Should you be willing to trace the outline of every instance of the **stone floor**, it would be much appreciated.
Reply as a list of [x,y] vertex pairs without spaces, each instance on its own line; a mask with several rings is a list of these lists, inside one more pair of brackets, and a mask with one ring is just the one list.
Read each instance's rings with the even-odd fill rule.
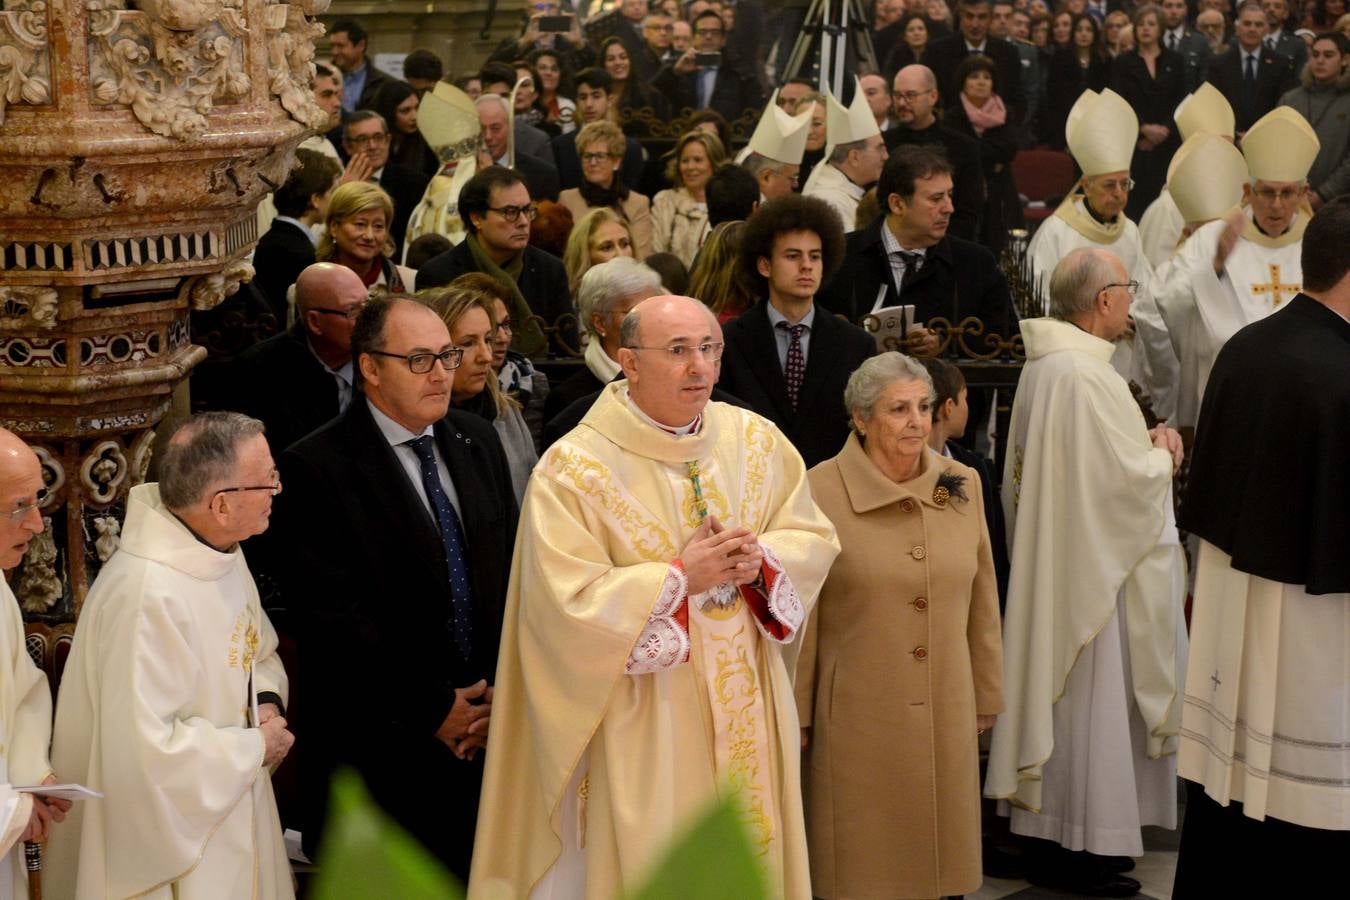
[[[1141,892],[1136,896],[1145,900],[1170,900],[1177,859],[1180,832],[1148,827],[1143,830],[1144,856],[1136,861],[1136,868],[1127,874],[1141,883]],[[981,890],[966,896],[966,900],[997,900],[1016,897],[1020,900],[1055,900],[1084,896],[1078,894],[1031,885],[1025,881],[986,878]],[[1179,812],[1179,816],[1185,812],[1183,807]]]

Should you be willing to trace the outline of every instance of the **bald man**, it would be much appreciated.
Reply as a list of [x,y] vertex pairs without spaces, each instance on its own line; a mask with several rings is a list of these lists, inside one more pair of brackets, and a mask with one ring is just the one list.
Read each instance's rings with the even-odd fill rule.
[[838,548],[833,527],[811,500],[801,459],[775,425],[751,412],[709,400],[724,345],[717,323],[702,303],[686,297],[660,296],[641,301],[623,320],[619,361],[626,379],[608,384],[579,426],[553,445],[537,466],[526,493],[504,624],[491,739],[469,896],[617,896],[633,889],[646,869],[728,784],[734,785],[771,896],[811,897],[799,783],[799,734],[789,679],[795,663],[798,633]]
[[345,266],[324,262],[305,267],[295,283],[297,319],[291,328],[246,350],[236,361],[236,386],[232,407],[264,422],[270,444],[279,452],[344,411],[354,394],[350,345],[353,325],[369,294],[358,275]]
[[985,182],[980,160],[980,147],[975,139],[942,125],[934,114],[940,100],[936,76],[927,66],[916,64],[903,67],[897,72],[892,85],[891,97],[896,125],[882,134],[889,152],[903,145],[935,145],[944,151],[953,167],[952,199],[954,208],[947,233],[966,240],[976,240],[979,216],[985,195]]
[[[24,627],[16,599],[5,580],[0,576],[0,676],[6,687],[0,694],[0,726],[7,740],[0,747],[0,765],[6,770],[0,788],[0,880],[0,897],[27,897],[22,861],[11,851],[17,841],[46,840],[51,820],[61,821],[71,803],[63,800],[45,800],[33,794],[15,792],[11,786],[55,782],[48,756],[51,733],[51,695],[45,675],[34,665],[26,650]],[[10,571],[20,564],[33,537],[45,530],[39,506],[45,494],[38,456],[14,434],[0,427],[0,570]]]

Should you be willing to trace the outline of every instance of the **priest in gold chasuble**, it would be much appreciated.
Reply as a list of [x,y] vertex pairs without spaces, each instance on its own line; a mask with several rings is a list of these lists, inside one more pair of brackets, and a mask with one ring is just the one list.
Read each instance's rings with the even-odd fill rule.
[[625,318],[620,361],[627,379],[608,385],[580,425],[552,447],[534,471],[522,508],[495,687],[494,713],[469,892],[471,897],[615,897],[631,889],[714,798],[733,796],[773,896],[811,897],[799,776],[799,730],[791,684],[800,630],[838,549],[833,526],[811,499],[801,458],[772,423],[748,411],[709,400],[723,346],[720,329],[701,302],[667,295],[644,301]]

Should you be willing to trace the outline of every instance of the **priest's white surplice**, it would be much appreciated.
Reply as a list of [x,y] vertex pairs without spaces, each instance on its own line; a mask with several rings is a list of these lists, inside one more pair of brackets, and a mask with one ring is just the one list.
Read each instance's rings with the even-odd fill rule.
[[65,823],[56,827],[49,847],[46,881],[53,896],[78,900],[137,897],[207,900],[246,897],[262,900],[290,900],[293,889],[260,731],[250,724],[255,693],[273,692],[286,701],[286,676],[276,655],[276,636],[263,610],[240,548],[222,553],[201,542],[160,502],[157,484],[146,484],[131,489],[120,548],[99,573],[84,605],[59,694],[52,762],[63,779],[83,783],[106,794],[102,801],[77,803]]

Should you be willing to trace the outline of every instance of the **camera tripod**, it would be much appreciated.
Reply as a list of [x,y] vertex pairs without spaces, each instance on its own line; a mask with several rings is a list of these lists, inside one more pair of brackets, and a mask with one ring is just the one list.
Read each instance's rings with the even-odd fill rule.
[[[811,78],[810,59],[813,47],[819,37],[819,52],[816,65],[819,86],[822,91],[827,89],[842,103],[849,102],[845,90],[851,91],[850,77],[860,69],[875,72],[879,70],[868,21],[861,0],[812,0],[801,29],[780,79],[782,83],[797,77]],[[850,54],[850,34],[853,40],[853,50]],[[848,63],[850,55],[854,58],[853,66]]]

